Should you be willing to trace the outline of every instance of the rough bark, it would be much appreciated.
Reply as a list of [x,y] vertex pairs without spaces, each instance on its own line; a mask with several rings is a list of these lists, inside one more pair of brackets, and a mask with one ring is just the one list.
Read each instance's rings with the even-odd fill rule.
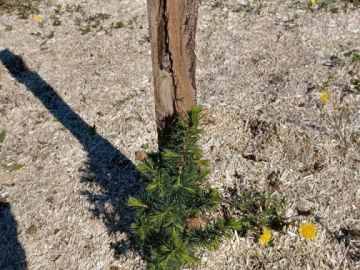
[[195,39],[197,18],[198,0],[147,0],[150,36],[152,53],[153,74],[155,99],[155,107],[158,126],[158,130],[163,133],[169,130],[174,118],[179,117],[183,117],[196,103],[195,68],[196,59],[195,52]]

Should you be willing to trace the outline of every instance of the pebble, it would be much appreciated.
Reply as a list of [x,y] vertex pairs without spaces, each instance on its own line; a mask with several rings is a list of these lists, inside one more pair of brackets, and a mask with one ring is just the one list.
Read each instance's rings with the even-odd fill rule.
[[356,198],[359,202],[360,200],[360,189],[359,189],[356,194]]
[[12,177],[11,173],[5,171],[4,173],[4,171],[0,171],[0,183],[4,183],[9,181],[13,178]]

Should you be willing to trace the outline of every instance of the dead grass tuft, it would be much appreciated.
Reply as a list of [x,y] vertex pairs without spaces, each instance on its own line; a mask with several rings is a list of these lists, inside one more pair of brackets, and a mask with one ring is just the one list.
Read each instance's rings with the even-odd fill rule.
[[40,0],[0,0],[0,14],[4,13],[11,13],[16,12],[19,17],[19,18],[24,19],[28,18],[31,14],[37,13],[39,12],[38,7]]

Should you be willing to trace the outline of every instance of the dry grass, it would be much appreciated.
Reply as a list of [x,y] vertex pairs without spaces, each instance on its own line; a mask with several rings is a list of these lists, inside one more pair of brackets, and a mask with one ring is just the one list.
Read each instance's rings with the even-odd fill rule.
[[[211,184],[222,190],[225,197],[229,187],[238,186],[240,190],[249,188],[265,190],[269,176],[275,172],[281,182],[279,193],[286,196],[287,217],[309,212],[310,216],[300,216],[301,220],[309,219],[320,227],[315,241],[306,242],[299,237],[296,225],[280,233],[274,233],[274,247],[264,247],[258,244],[255,236],[237,237],[223,244],[219,252],[213,253],[203,252],[202,269],[359,269],[360,168],[360,95],[350,81],[360,77],[359,64],[346,55],[350,50],[360,50],[360,12],[358,7],[338,1],[332,1],[333,9],[309,10],[307,1],[251,1],[227,0],[223,1],[201,1],[197,39],[198,101],[206,110],[206,132],[200,143],[213,165]],[[7,218],[17,229],[7,229],[13,237],[14,250],[19,254],[15,258],[26,257],[28,269],[143,269],[143,260],[129,245],[128,223],[131,217],[124,204],[129,195],[136,193],[137,177],[131,161],[135,163],[135,152],[143,146],[154,148],[156,139],[152,87],[152,76],[145,1],[101,1],[89,0],[79,9],[73,7],[66,10],[66,4],[73,5],[71,0],[58,0],[39,8],[44,21],[41,26],[31,18],[22,21],[16,14],[1,14],[0,52],[6,48],[22,57],[31,70],[40,75],[45,84],[39,84],[39,78],[33,73],[21,73],[17,82],[4,65],[0,63],[0,132],[6,131],[4,142],[0,144],[0,195],[11,207],[7,207]],[[51,107],[51,98],[37,93],[36,89],[53,89],[64,102],[60,107]],[[330,101],[323,105],[319,98],[322,91],[330,92]],[[99,13],[112,15],[109,19],[90,21]],[[54,26],[52,14],[59,17],[62,25]],[[124,27],[112,29],[111,24],[122,21]],[[90,25],[90,30],[83,34],[78,28]],[[5,25],[12,25],[12,31],[5,31]],[[62,4],[60,13],[55,12],[58,4]],[[4,244],[0,241],[0,250],[4,251]]]

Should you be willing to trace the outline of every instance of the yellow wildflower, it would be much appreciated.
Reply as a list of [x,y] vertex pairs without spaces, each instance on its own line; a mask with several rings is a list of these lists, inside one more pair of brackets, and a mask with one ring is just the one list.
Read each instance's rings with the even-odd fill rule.
[[317,3],[317,0],[311,0],[312,7],[313,5],[314,7]]
[[264,228],[262,233],[260,237],[259,238],[259,242],[264,245],[268,244],[272,239],[272,234],[271,230],[267,229],[269,228]]
[[307,240],[313,240],[316,238],[317,232],[318,229],[316,225],[312,223],[303,223],[305,224],[301,224],[299,228],[299,234],[304,238]]
[[42,16],[38,14],[39,15],[35,15],[34,18],[34,20],[39,23],[40,21],[41,23],[42,17]]
[[330,95],[328,91],[325,91],[320,94],[320,99],[323,104],[326,104],[330,99]]

